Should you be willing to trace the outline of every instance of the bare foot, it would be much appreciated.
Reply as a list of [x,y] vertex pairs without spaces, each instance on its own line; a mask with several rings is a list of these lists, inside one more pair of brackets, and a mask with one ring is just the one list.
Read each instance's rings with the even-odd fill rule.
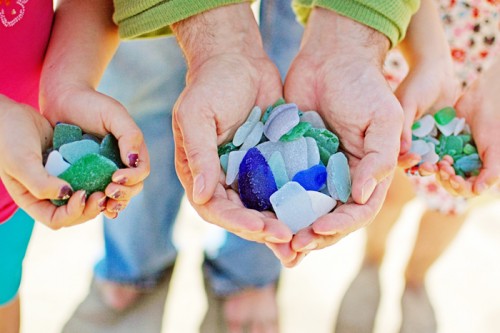
[[434,310],[428,296],[425,286],[413,287],[409,287],[407,286],[404,291],[402,298],[402,323],[400,333],[433,333],[437,332],[437,324]]
[[211,333],[215,332],[220,333],[279,333],[278,312],[278,308],[276,298],[276,288],[274,284],[261,288],[247,289],[229,296],[223,297],[215,296],[207,283],[206,286],[208,302],[208,310],[200,328],[200,333]]
[[360,271],[346,292],[342,301],[337,319],[335,333],[371,333],[373,330],[378,307],[380,299],[380,286],[378,272],[378,267],[374,265],[366,264],[362,266]]
[[122,284],[117,283],[108,281],[101,280],[97,282],[103,300],[105,304],[114,310],[119,312],[125,310],[135,303],[135,302],[141,295],[141,291],[135,287],[130,285]]
[[226,298],[223,307],[223,311],[226,323],[228,328],[228,332],[247,332],[243,330],[246,326],[248,332],[263,333],[278,333],[278,309],[276,299],[276,286],[273,284],[266,287],[245,290],[241,292],[230,296]]

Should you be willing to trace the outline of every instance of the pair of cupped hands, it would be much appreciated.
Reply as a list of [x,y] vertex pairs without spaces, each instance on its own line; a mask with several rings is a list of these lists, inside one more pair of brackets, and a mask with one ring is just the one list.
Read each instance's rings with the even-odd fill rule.
[[[455,104],[458,97],[451,66],[441,67],[439,61],[422,63],[413,70],[396,92],[392,91],[384,78],[382,65],[389,47],[387,38],[374,30],[325,9],[316,8],[310,16],[299,51],[291,66],[283,85],[277,69],[262,48],[257,27],[248,11],[218,13],[219,22],[209,44],[204,42],[200,27],[210,28],[211,12],[201,18],[191,18],[173,27],[188,62],[187,86],[175,106],[173,123],[176,148],[176,169],[191,204],[203,218],[224,228],[247,240],[265,243],[287,268],[295,266],[310,252],[334,244],[350,233],[370,224],[382,205],[397,164],[406,168],[419,163],[419,157],[409,153],[411,142],[411,124],[426,111]],[[259,105],[263,110],[281,97],[296,104],[302,110],[316,110],[340,139],[342,151],[348,156],[352,181],[352,199],[295,234],[271,212],[260,212],[245,208],[236,192],[225,184],[217,152],[218,145],[231,141],[236,130],[246,119],[253,106]],[[473,195],[495,180],[500,171],[484,168],[476,179],[465,180],[453,173],[452,162],[448,159],[436,166],[423,164],[420,171],[427,174],[436,173],[447,189],[457,194]],[[465,117],[475,133],[479,124],[473,116],[474,94],[469,94],[457,103],[459,115]],[[497,147],[488,146],[481,133],[477,129],[476,142],[485,165],[489,165],[485,159],[500,154]],[[233,19],[237,20],[238,25],[229,23]]]

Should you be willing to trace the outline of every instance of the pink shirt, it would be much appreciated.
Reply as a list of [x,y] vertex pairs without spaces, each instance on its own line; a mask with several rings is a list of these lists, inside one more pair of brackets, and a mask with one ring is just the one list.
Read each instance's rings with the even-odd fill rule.
[[[0,0],[0,93],[18,102],[30,105],[38,109],[38,98],[40,74],[44,56],[50,34],[53,16],[53,7],[52,0]],[[0,223],[5,222],[16,210],[17,208],[0,181]]]

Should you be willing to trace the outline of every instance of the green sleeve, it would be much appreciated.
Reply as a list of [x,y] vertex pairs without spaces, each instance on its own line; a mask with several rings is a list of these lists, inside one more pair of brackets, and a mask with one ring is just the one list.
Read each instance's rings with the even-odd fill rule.
[[122,39],[130,39],[152,37],[156,37],[171,34],[170,25],[192,16],[211,9],[226,5],[250,1],[248,0],[114,0],[115,12],[113,18],[119,29],[119,34]]
[[304,24],[306,23],[312,8],[316,6],[332,10],[338,13],[371,27],[387,36],[393,46],[397,45],[404,37],[412,15],[418,10],[420,0],[394,0],[390,1],[384,0],[293,0],[293,7],[300,22]]

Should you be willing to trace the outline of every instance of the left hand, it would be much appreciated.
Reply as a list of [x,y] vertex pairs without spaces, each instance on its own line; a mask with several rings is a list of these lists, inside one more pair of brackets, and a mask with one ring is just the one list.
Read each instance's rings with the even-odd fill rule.
[[330,127],[339,137],[343,151],[348,157],[352,178],[352,201],[337,208],[331,213],[318,219],[309,227],[298,232],[292,241],[292,248],[296,251],[304,252],[325,247],[335,243],[348,234],[370,223],[383,203],[391,177],[396,166],[403,120],[403,112],[401,106],[388,85],[382,73],[382,62],[389,46],[387,38],[374,30],[326,9],[315,8],[310,17],[300,52],[293,62],[285,82],[285,99],[296,102],[301,110],[317,110]]

